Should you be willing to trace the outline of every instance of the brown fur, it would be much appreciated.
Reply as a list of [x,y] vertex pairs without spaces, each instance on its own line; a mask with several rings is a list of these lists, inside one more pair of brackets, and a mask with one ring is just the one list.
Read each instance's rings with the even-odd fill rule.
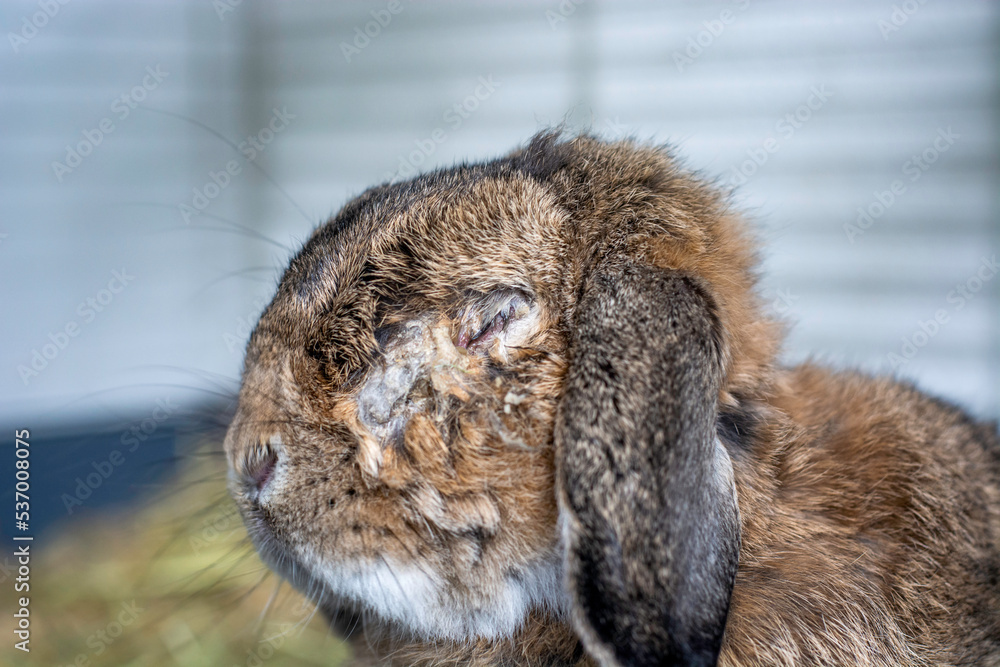
[[[571,358],[571,330],[583,282],[600,258],[615,254],[691,277],[708,292],[717,322],[722,375],[717,407],[737,414],[745,430],[726,445],[735,473],[742,543],[719,665],[1000,665],[1000,450],[995,427],[983,425],[902,383],[808,366],[785,370],[775,365],[782,328],[764,314],[755,291],[755,254],[744,224],[714,188],[678,167],[663,151],[626,142],[607,144],[585,136],[564,142],[544,134],[527,147],[498,162],[450,170],[365,193],[318,230],[293,261],[248,345],[240,406],[225,445],[235,474],[233,489],[263,556],[332,613],[359,614],[365,637],[357,642],[359,661],[405,664],[595,664],[582,648],[565,609],[534,608],[512,636],[464,641],[422,638],[358,603],[328,595],[301,551],[310,548],[327,564],[410,563],[442,575],[456,599],[488,606],[507,573],[559,555],[554,424]],[[379,440],[362,419],[359,395],[382,354],[393,354],[378,337],[419,315],[427,325],[425,349],[434,371],[406,399],[421,406],[395,441]],[[452,347],[467,315],[500,288],[524,292],[537,307],[537,324],[517,346],[475,354]],[[264,502],[256,501],[250,479],[274,455],[280,461]]]

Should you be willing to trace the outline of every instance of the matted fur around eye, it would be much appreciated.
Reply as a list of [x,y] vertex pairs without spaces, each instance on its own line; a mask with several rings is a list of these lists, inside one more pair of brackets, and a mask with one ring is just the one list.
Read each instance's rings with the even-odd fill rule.
[[533,299],[524,291],[511,288],[498,288],[485,295],[469,297],[469,302],[460,311],[457,317],[457,326],[456,343],[460,348],[481,347],[503,332],[512,324],[527,316],[536,306]]
[[319,371],[326,382],[332,385],[346,382],[369,365],[377,349],[374,333],[373,319],[376,307],[375,299],[367,298],[358,301],[344,304],[328,315],[324,316],[320,325],[311,336],[306,347],[307,354],[320,364]]

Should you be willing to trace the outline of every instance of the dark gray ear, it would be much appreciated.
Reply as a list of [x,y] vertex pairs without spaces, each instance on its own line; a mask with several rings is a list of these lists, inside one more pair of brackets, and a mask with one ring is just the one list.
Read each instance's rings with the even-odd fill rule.
[[740,530],[731,462],[715,435],[716,404],[721,374],[719,331],[712,301],[695,280],[678,273],[624,261],[606,264],[586,279],[572,323],[571,360],[556,430],[559,499],[567,577],[576,627],[588,651],[604,665],[715,665],[721,645],[739,556]]

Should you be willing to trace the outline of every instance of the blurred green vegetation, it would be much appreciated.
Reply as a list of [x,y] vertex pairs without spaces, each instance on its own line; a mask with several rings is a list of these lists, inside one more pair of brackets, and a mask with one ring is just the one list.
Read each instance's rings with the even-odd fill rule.
[[167,482],[164,489],[135,507],[66,528],[33,543],[30,598],[31,628],[30,654],[14,649],[13,621],[13,581],[5,581],[4,640],[0,646],[0,665],[153,667],[175,665],[188,667],[335,666],[349,663],[349,647],[329,633],[325,621],[303,597],[266,568],[254,552],[236,508],[225,492],[225,466],[223,458],[206,450],[191,456],[176,479]]

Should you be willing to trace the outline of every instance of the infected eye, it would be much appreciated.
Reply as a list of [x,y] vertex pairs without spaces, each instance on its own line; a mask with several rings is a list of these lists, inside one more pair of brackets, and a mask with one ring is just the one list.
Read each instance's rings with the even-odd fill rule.
[[[530,307],[526,299],[517,293],[506,292],[496,295],[490,299],[491,303],[468,309],[462,321],[458,336],[457,347],[470,350],[481,349],[493,341],[497,336],[505,331],[510,323],[519,316],[527,313]],[[491,313],[491,318],[482,315]]]
[[459,335],[458,346],[464,348],[477,347],[487,342],[504,329],[514,313],[514,307],[511,305],[507,311],[498,312],[493,319],[485,324],[482,329],[470,336],[471,329],[463,328]]

